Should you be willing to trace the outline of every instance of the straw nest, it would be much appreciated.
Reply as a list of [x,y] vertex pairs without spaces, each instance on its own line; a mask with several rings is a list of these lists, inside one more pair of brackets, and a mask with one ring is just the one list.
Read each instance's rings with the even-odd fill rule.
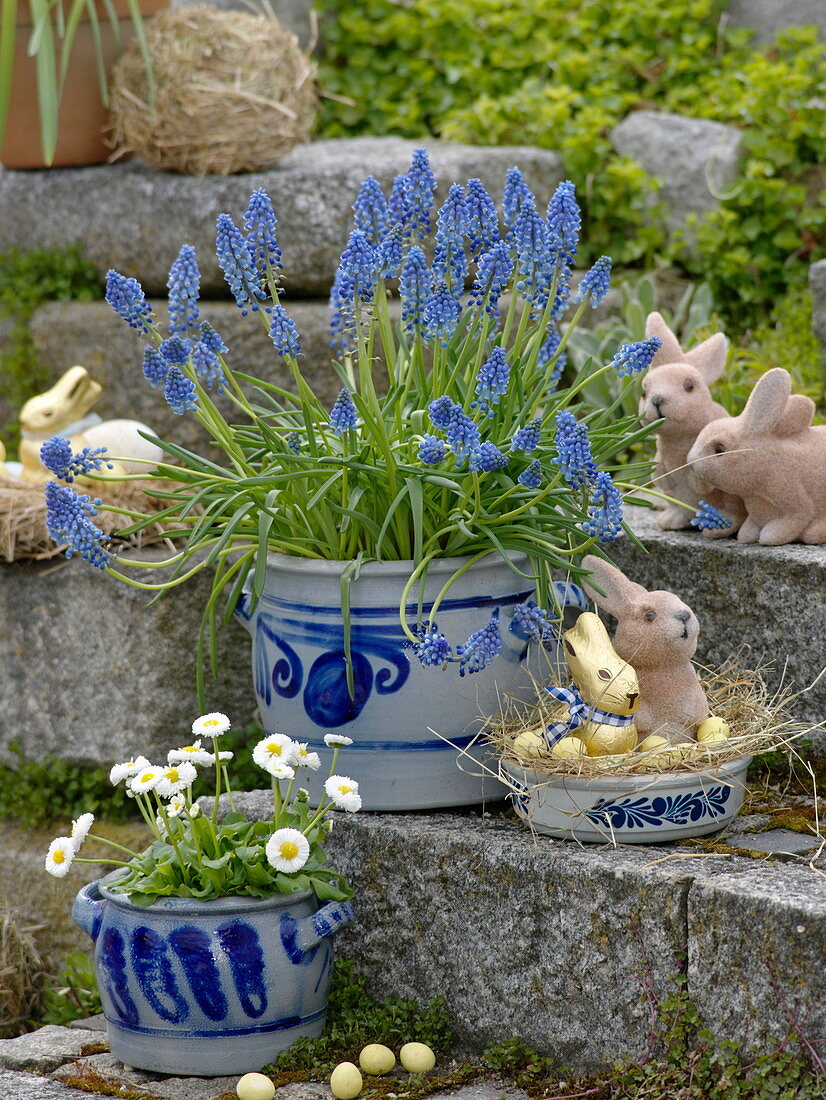
[[487,725],[485,737],[504,764],[514,764],[536,773],[538,783],[559,776],[586,778],[679,772],[703,772],[751,755],[782,749],[794,752],[794,743],[813,728],[791,720],[786,709],[790,696],[786,689],[771,691],[763,676],[770,670],[745,668],[744,662],[748,656],[748,647],[742,647],[717,669],[697,668],[708,699],[710,714],[725,720],[731,729],[725,742],[712,745],[695,743],[668,751],[634,752],[615,756],[559,758],[550,755],[526,759],[514,753],[513,744],[517,735],[528,731],[541,735],[548,724],[559,719],[558,706],[546,692],[539,689],[535,703],[528,710],[506,699],[500,717]]
[[27,1023],[36,1013],[47,974],[46,961],[41,957],[32,935],[37,929],[23,927],[19,921],[8,909],[0,907],[0,1039],[13,1038],[28,1030]]
[[255,172],[271,165],[298,143],[307,140],[316,112],[314,73],[309,57],[302,52],[294,34],[280,24],[270,9],[255,15],[203,6],[162,11],[147,21],[146,30],[156,85],[154,106],[150,108],[145,69],[136,44],[126,50],[113,71],[110,99],[113,158],[133,152],[158,169],[198,175]]
[[[0,559],[9,562],[25,560],[46,560],[63,554],[65,547],[56,545],[46,532],[46,507],[43,486],[32,486],[16,480],[0,477]],[[164,506],[164,501],[147,495],[146,489],[151,488],[153,483],[146,481],[139,489],[135,483],[109,483],[106,488],[107,504],[132,512],[156,512]],[[134,521],[130,516],[100,510],[93,522],[107,534],[116,537]],[[126,536],[124,543],[135,548],[159,542],[165,538],[164,526],[159,523],[133,536]]]

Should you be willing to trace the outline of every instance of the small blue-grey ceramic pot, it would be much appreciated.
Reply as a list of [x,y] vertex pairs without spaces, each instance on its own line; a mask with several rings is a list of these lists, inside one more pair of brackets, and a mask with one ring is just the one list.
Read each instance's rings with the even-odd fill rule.
[[166,897],[147,907],[133,907],[126,895],[110,891],[105,878],[84,887],[77,895],[71,916],[93,938],[95,969],[106,1018],[111,1052],[127,1065],[152,1071],[182,1075],[215,1076],[259,1070],[300,1037],[317,1037],[323,1030],[333,963],[332,935],[354,919],[352,904],[332,902],[320,908],[310,891],[267,898],[231,897],[206,902]]

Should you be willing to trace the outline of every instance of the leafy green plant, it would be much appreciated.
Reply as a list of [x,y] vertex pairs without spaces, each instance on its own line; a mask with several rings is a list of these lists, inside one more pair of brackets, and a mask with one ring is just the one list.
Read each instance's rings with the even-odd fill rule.
[[95,976],[94,961],[83,951],[74,951],[67,956],[64,966],[51,985],[44,992],[39,1022],[44,1025],[66,1026],[75,1020],[97,1015],[103,1011]]

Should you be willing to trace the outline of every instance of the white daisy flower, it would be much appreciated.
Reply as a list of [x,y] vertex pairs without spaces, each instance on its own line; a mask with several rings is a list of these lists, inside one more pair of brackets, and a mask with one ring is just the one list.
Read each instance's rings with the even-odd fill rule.
[[289,764],[273,761],[266,768],[270,775],[279,780],[284,779],[292,780],[296,774],[294,768]]
[[94,822],[95,818],[92,813],[87,813],[80,816],[77,820],[73,820],[71,834],[71,838],[74,844],[75,853],[79,850],[91,828]]
[[161,836],[166,835],[167,831],[166,823],[161,815],[157,815],[155,819],[156,828]]
[[176,793],[171,799],[167,805],[166,810],[169,817],[179,817],[187,808],[185,795],[182,793]]
[[294,761],[296,765],[309,768],[314,771],[319,769],[321,765],[321,760],[317,752],[309,751],[307,743],[300,743],[296,742],[295,745]]
[[253,750],[253,761],[262,768],[270,772],[272,763],[291,764],[294,750],[294,743],[291,738],[280,734],[272,734],[260,740]]
[[188,813],[191,819],[197,818],[201,813],[201,807],[196,803],[189,807]]
[[338,734],[328,734],[324,736],[324,743],[329,747],[346,747],[353,744],[353,740],[346,736]]
[[184,746],[178,749],[173,749],[168,752],[167,760],[169,764],[177,764],[186,761],[196,765],[208,766],[214,763],[214,755],[201,747],[202,743],[200,738],[194,741],[192,745]]
[[205,736],[215,737],[227,731],[231,728],[231,723],[227,716],[219,712],[212,712],[204,715],[198,718],[192,725],[192,733],[197,736]]
[[48,873],[59,878],[65,876],[75,856],[74,841],[69,837],[59,837],[51,842],[45,860],[45,868]]
[[125,779],[133,776],[139,771],[149,765],[149,761],[143,756],[139,756],[133,760],[114,765],[110,771],[109,779],[113,785],[117,785]]
[[230,751],[220,751],[217,755],[219,760],[223,762],[231,760],[234,758],[234,752]]
[[191,786],[197,776],[197,771],[193,764],[186,761],[175,765],[170,765],[162,771],[162,776],[157,785],[157,792],[161,797],[170,798],[187,788]]
[[325,791],[328,797],[340,808],[349,812],[356,812],[361,808],[362,800],[358,792],[358,783],[347,777],[339,775],[334,775],[325,780]]
[[146,793],[154,789],[160,783],[163,778],[163,769],[152,765],[148,765],[140,770],[137,774],[133,776],[129,783],[129,788],[136,794]]
[[308,860],[310,849],[310,844],[306,837],[296,829],[284,828],[275,832],[266,845],[266,853],[268,861],[276,870],[289,873],[300,870]]

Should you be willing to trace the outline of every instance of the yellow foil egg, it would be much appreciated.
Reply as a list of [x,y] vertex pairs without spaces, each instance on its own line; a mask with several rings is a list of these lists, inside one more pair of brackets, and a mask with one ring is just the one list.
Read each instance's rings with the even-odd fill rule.
[[730,727],[726,721],[717,717],[708,717],[697,727],[696,736],[698,742],[705,745],[719,744],[725,742],[728,738],[730,731]]
[[433,1069],[435,1065],[435,1054],[426,1044],[415,1042],[409,1042],[401,1048],[399,1058],[403,1067],[411,1073],[427,1072]]
[[335,1067],[330,1078],[330,1086],[334,1096],[339,1100],[354,1100],[361,1092],[363,1081],[360,1071],[352,1062],[346,1061]]
[[528,759],[535,758],[545,754],[547,750],[546,743],[542,737],[532,732],[524,732],[517,737],[513,744],[513,751],[517,756]]
[[359,1063],[362,1070],[373,1077],[391,1072],[396,1063],[395,1055],[391,1049],[382,1044],[369,1044],[363,1048],[359,1056]]
[[275,1094],[275,1085],[269,1077],[256,1072],[252,1072],[244,1075],[240,1078],[236,1086],[236,1094],[239,1100],[272,1100]]
[[552,755],[561,758],[570,758],[580,756],[587,755],[587,750],[583,741],[579,738],[572,736],[566,736],[557,741],[552,747],[551,751]]
[[648,752],[653,750],[657,750],[669,745],[669,743],[666,738],[656,735],[649,735],[637,745],[637,751],[642,752]]

